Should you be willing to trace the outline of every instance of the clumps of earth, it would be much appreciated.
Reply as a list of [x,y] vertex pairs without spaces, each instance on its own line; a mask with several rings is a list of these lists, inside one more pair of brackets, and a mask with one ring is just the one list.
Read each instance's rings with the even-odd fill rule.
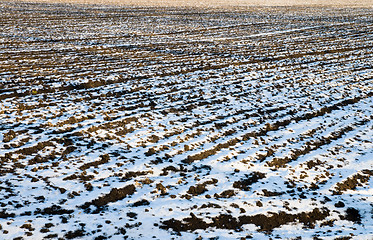
[[0,5],[1,26],[0,37],[0,239],[18,240],[71,239],[307,239],[370,239],[373,235],[373,194],[372,189],[373,129],[372,34],[373,10],[369,8],[271,7],[227,8],[166,8],[34,3],[2,1]]

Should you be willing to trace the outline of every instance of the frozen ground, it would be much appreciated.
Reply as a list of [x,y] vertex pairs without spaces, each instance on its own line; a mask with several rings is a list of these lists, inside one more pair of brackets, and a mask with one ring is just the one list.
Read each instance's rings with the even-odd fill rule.
[[331,1],[321,0],[206,0],[202,1],[198,0],[4,0],[13,2],[17,1],[20,2],[24,1],[29,2],[61,3],[72,3],[95,4],[131,5],[134,6],[171,6],[208,7],[221,7],[225,8],[234,6],[235,7],[239,6],[243,7],[248,6],[321,6],[344,7],[373,7],[373,1],[369,0],[335,0]]
[[126,7],[106,7],[94,5],[39,4],[0,2],[0,167],[0,239],[315,239],[373,239],[373,120],[373,9],[356,8],[350,9],[326,8],[266,7],[222,9]]

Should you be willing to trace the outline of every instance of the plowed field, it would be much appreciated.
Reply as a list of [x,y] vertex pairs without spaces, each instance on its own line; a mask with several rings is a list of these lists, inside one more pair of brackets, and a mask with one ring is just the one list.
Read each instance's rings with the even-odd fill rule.
[[365,8],[255,7],[224,9],[142,7],[0,2],[0,239],[275,239],[373,239],[373,9]]

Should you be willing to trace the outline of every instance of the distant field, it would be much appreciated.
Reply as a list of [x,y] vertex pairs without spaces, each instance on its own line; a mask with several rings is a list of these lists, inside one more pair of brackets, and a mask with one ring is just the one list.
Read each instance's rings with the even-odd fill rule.
[[20,240],[73,239],[96,240],[114,239],[207,240],[246,239],[371,240],[373,233],[373,8],[257,7],[222,9],[143,7],[0,2],[0,239]]
[[373,1],[369,0],[335,0],[331,1],[321,0],[207,0],[203,1],[197,0],[31,0],[28,2],[48,2],[71,3],[80,3],[99,4],[132,5],[157,6],[193,6],[204,7],[208,6],[213,7],[246,6],[305,6],[332,6],[339,7],[343,6],[356,7],[373,7]]

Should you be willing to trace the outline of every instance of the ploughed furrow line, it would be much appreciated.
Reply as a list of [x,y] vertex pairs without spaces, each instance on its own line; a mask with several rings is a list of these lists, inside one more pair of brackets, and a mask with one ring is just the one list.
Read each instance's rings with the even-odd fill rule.
[[[332,132],[331,132],[326,136],[322,136],[321,138],[317,138],[313,140],[308,141],[302,146],[298,149],[292,149],[290,155],[282,158],[275,157],[270,161],[266,163],[269,167],[277,167],[275,168],[284,167],[288,163],[295,161],[299,158],[326,145],[329,145],[333,141],[343,138],[347,133],[354,130],[354,126],[347,126]],[[372,118],[368,118],[370,119],[365,119],[357,122],[353,125],[363,125],[372,120]]]
[[[58,125],[62,125],[63,127],[64,123],[63,121],[62,123],[58,123]],[[259,114],[261,114],[265,113],[265,111],[260,111]],[[68,123],[70,121],[74,122],[72,121],[77,121],[75,120],[68,119]],[[219,116],[219,119],[221,119],[221,116]],[[272,111],[271,110],[271,112],[272,112]],[[294,113],[294,112],[293,111],[293,113]],[[254,115],[255,117],[255,114]],[[83,118],[83,120],[84,120],[84,119]],[[79,121],[78,120],[78,122],[79,122]]]
[[88,85],[92,84],[90,85],[94,86],[94,84],[89,83],[86,85]]
[[364,169],[364,170],[349,177],[345,180],[338,183],[336,185],[335,189],[333,193],[337,195],[340,195],[344,193],[345,191],[350,190],[355,190],[358,186],[362,186],[362,184],[369,182],[371,177],[373,176],[373,171],[368,169]]
[[[252,162],[256,160],[262,162],[266,162],[268,158],[274,158],[271,162],[265,164],[271,166],[272,161],[275,162],[280,159],[283,160],[291,160],[290,156],[280,157],[282,154],[291,155],[298,158],[300,157],[300,149],[304,149],[303,153],[307,153],[316,149],[311,149],[307,146],[314,142],[320,142],[318,145],[322,146],[321,142],[326,144],[332,139],[326,140],[330,134],[331,131],[339,133],[343,130],[350,130],[351,127],[356,128],[356,126],[344,126],[347,125],[351,125],[350,122],[356,122],[363,123],[370,120],[364,119],[359,121],[354,117],[348,117],[344,116],[340,117],[341,114],[336,111],[328,115],[323,122],[319,118],[309,119],[303,123],[308,127],[294,132],[293,128],[296,128],[298,124],[301,125],[302,121],[288,125],[287,127],[271,134],[271,135],[263,140],[267,142],[267,146],[261,146],[257,142],[258,147],[257,151],[247,159],[243,157],[242,162]],[[249,149],[242,150],[240,148],[235,150],[241,154],[245,154]],[[320,136],[323,132],[325,136],[321,137],[322,141],[319,140]],[[336,140],[335,136],[332,140]],[[275,140],[275,144],[271,143]],[[252,151],[255,149],[250,149]]]
[[[146,52],[151,56],[152,58],[154,54],[156,58],[157,56],[162,54],[162,52],[157,53],[156,48],[157,50],[157,45],[153,44],[152,44],[147,47],[141,47],[138,45],[132,45],[134,46],[128,45],[129,46],[124,45],[123,48],[124,48],[121,52],[121,46],[115,46],[109,47],[105,46],[102,50],[102,47],[92,47],[80,50],[81,51],[73,50],[74,49],[68,51],[72,51],[71,53],[67,52],[66,53],[62,52],[62,53],[66,54],[71,55],[74,53],[78,53],[78,56],[81,55],[80,60],[86,61],[90,61],[90,58],[94,59],[98,59],[97,58],[93,53],[95,52],[100,55],[99,59],[104,60],[106,55],[108,59],[112,59],[112,53],[110,53],[111,49],[121,55],[125,52],[124,51],[125,49],[127,53],[127,55],[129,50],[131,50],[131,48],[138,48],[138,50],[142,50]],[[339,53],[347,51],[349,51],[354,48],[348,48],[346,49],[334,50],[330,50],[329,54],[330,53],[334,53],[337,52]],[[326,53],[323,51],[319,51],[315,51],[307,54],[312,54],[316,55],[322,53]],[[51,51],[49,50],[46,54],[53,56],[52,54],[59,54],[61,53]],[[27,53],[31,55],[29,56],[37,57],[41,54],[40,53],[39,51],[37,56],[36,54],[31,52],[32,53]],[[202,50],[209,54],[215,49],[215,48],[211,49]],[[270,48],[269,51],[276,52],[279,50],[277,49]],[[355,46],[357,50],[358,49],[362,48],[365,46]],[[288,49],[288,53],[293,53],[292,49]],[[175,54],[178,52],[176,48],[175,51],[169,53],[173,53]],[[255,52],[248,52],[248,54],[252,54],[256,55]],[[87,59],[81,59],[81,57],[90,57]],[[185,51],[187,57],[191,53],[186,52]],[[159,45],[161,51],[162,49],[162,45],[164,44]],[[366,46],[368,42],[364,42],[366,48],[368,46]],[[124,58],[130,59],[128,55]],[[184,55],[181,59],[185,59]],[[348,45],[343,43],[342,47],[344,45]],[[188,45],[189,44],[184,45],[187,47]],[[216,48],[216,51],[220,49]],[[17,53],[17,56],[19,56],[19,53]],[[195,55],[192,52],[192,56]],[[136,61],[136,58],[132,59]],[[349,44],[351,47],[351,42]],[[119,60],[120,59],[116,57],[116,59],[118,59]],[[132,52],[136,53],[135,51]],[[135,61],[134,64],[136,64]],[[245,46],[244,49],[245,51]],[[297,50],[298,52],[298,47]],[[79,52],[82,51],[81,53]],[[136,56],[135,54],[134,57]],[[237,55],[240,56],[242,55]]]
[[371,63],[373,58],[372,9],[357,9],[278,7],[224,9],[164,8],[0,2],[0,131],[0,236],[11,239],[104,239],[114,238],[143,239],[147,232],[154,239],[189,238],[213,239],[217,236],[226,239],[251,238],[255,239],[300,238],[297,229],[302,228],[302,237],[319,239],[352,236],[370,237],[373,233],[371,224],[372,128],[373,75]]
[[212,223],[206,223],[203,219],[196,217],[196,215],[191,212],[190,217],[179,220],[173,218],[162,222],[161,228],[166,229],[171,229],[176,232],[194,231],[200,229],[214,228],[221,229],[228,229],[238,231],[243,231],[242,226],[246,224],[254,224],[259,227],[259,231],[270,232],[276,228],[292,222],[298,222],[303,223],[305,227],[313,227],[317,221],[326,219],[329,215],[329,210],[316,208],[310,212],[304,212],[297,214],[290,214],[285,212],[273,213],[269,216],[261,214],[250,216],[243,215],[236,218],[228,214],[222,214],[212,218]]
[[[84,83],[84,84],[74,85],[63,87],[59,87],[59,89],[49,88],[42,87],[41,89],[38,89],[37,93],[39,94],[52,93],[58,90],[71,90],[80,89],[95,88],[100,87],[106,85],[117,83],[121,81],[125,82],[130,81],[131,81],[131,79],[124,79],[126,80],[106,81],[100,81]],[[11,97],[22,96],[31,95],[31,91],[21,91],[21,93],[2,94],[2,98],[7,98]],[[134,77],[132,80],[141,79],[145,79],[145,75],[144,77]],[[6,93],[8,92],[4,90],[2,90]],[[11,89],[8,90],[11,91]],[[173,75],[172,73],[171,76]]]
[[131,195],[135,192],[135,188],[136,189],[134,185],[129,185],[127,186],[122,188],[116,189],[118,188],[113,188],[109,193],[98,198],[93,200],[90,202],[85,203],[81,206],[80,207],[84,209],[88,209],[91,205],[93,205],[97,207],[101,207],[107,205],[108,203],[117,201],[123,199],[129,195]]
[[63,122],[62,125],[64,125]]
[[[261,110],[260,114],[264,113],[262,112]],[[264,110],[264,112],[265,112],[265,111]],[[220,117],[219,118],[220,120]]]
[[[221,143],[212,148],[193,155],[189,155],[183,162],[190,164],[195,161],[204,159],[214,154],[222,149],[225,149],[234,146],[238,143],[242,141],[246,141],[252,137],[258,137],[266,135],[269,131],[276,131],[280,128],[289,125],[293,121],[297,122],[302,121],[313,118],[323,116],[335,110],[338,110],[342,107],[356,103],[363,99],[368,98],[373,96],[373,91],[361,97],[358,97],[341,101],[330,106],[326,106],[313,112],[293,117],[289,119],[285,119],[277,121],[272,124],[267,124],[262,128],[256,131],[249,132],[244,134],[240,136],[229,140],[224,143]],[[349,126],[345,131],[353,130]],[[337,133],[337,135],[344,134],[343,130],[341,133]],[[325,141],[329,144],[331,142]]]
[[[342,138],[331,143],[325,146],[323,151],[319,151],[306,158],[306,162],[301,160],[299,164],[293,163],[291,167],[292,171],[286,178],[293,179],[298,182],[298,185],[303,185],[307,188],[320,192],[329,192],[333,195],[338,196],[347,191],[355,191],[355,193],[363,192],[367,189],[371,173],[366,167],[371,165],[372,145],[371,137],[372,127],[372,122],[371,120],[362,125],[355,125],[354,129]],[[363,121],[355,121],[358,123]]]
[[[28,107],[25,109],[29,110],[32,110],[32,106],[25,106]],[[112,93],[114,94],[112,95],[117,97],[119,95],[116,93]],[[40,107],[40,104],[37,104],[33,107]],[[91,97],[91,99],[85,100],[87,101],[92,99],[92,98],[96,98],[95,97]],[[125,94],[128,92],[126,91],[122,92]],[[106,96],[110,96],[110,92],[109,95],[107,93]],[[127,93],[129,94],[132,92],[130,91]],[[176,91],[175,95],[177,93]],[[163,86],[162,84],[161,87]],[[166,83],[165,85],[167,85]]]
[[[250,118],[262,116],[269,113],[272,114],[276,113],[277,111],[281,111],[286,109],[287,108],[283,106],[279,108],[271,108],[267,110],[269,111],[263,110],[255,111],[251,113],[247,111],[244,115],[246,120],[238,122],[240,116],[238,115],[233,114],[234,118],[233,122],[231,121],[225,123],[221,121],[215,124],[215,128],[221,126],[222,130],[223,128],[225,132],[223,135],[224,136],[230,135],[247,128],[248,127],[252,127],[253,125],[252,123],[248,124],[247,120],[251,119]],[[265,122],[263,121],[267,121],[270,119],[275,119],[279,116],[276,114],[274,117],[268,116],[263,119],[258,120],[260,125],[261,124]],[[284,116],[289,115],[296,115],[297,111],[291,110],[287,112],[285,112]],[[165,148],[165,144],[162,146],[156,148],[160,149]],[[152,154],[156,153],[158,151],[154,151],[154,147],[153,147],[151,155]],[[217,141],[216,136],[212,137],[213,141]],[[224,117],[220,115],[217,119],[224,119]],[[202,124],[198,125],[199,121],[196,127],[200,127],[205,124]],[[175,144],[175,142],[172,143]]]
[[[337,51],[337,52],[341,50],[333,50],[330,52],[332,53],[336,51]],[[315,53],[311,53],[314,54],[320,54],[316,52],[313,52]],[[298,56],[298,57],[301,55],[297,56],[299,55],[294,55],[291,57]],[[351,50],[352,49],[347,49],[347,51]],[[341,51],[346,51],[342,49]],[[289,56],[286,56],[287,59]],[[265,60],[268,61],[268,60],[269,59]],[[359,49],[358,47],[357,49]],[[322,51],[321,53],[323,53]]]
[[[40,94],[53,93],[56,91],[64,91],[68,90],[69,91],[77,89],[84,89],[101,87],[107,85],[112,84],[119,83],[123,81],[131,81],[131,77],[130,79],[118,80],[98,81],[85,83],[76,85],[76,84],[73,85],[55,88],[42,88],[37,90],[37,93]],[[25,92],[18,93],[2,94],[1,96],[2,100],[7,98],[21,96],[19,97],[30,95],[33,93],[31,91],[27,91]],[[174,76],[176,74],[181,73],[183,72],[172,72],[174,73],[164,75],[160,75],[160,77],[170,76]],[[133,80],[140,79],[146,79],[146,75],[141,77],[136,77],[132,78]],[[188,72],[190,71],[185,71],[184,74]],[[196,69],[199,70],[201,69]]]
[[[188,104],[185,109],[185,107],[178,109],[181,111],[189,109],[189,110],[193,109],[193,107],[191,108],[188,107]],[[27,107],[28,110],[32,110],[32,108],[39,107],[41,106],[35,105],[34,107],[30,106],[27,106]],[[135,109],[137,108],[135,104],[134,106],[129,108],[125,108],[126,110]],[[57,125],[64,125],[63,123],[65,122],[60,122],[62,123],[57,123]],[[142,105],[144,104],[140,105],[142,107],[146,107],[146,105]],[[162,109],[162,111],[167,111],[167,109]],[[265,111],[260,111],[260,113],[262,113],[266,111],[264,110]],[[217,101],[212,101],[210,102],[213,103]],[[87,118],[83,118],[82,120],[86,119]],[[209,101],[206,101],[207,103],[211,101]],[[200,104],[195,105],[197,106]],[[197,99],[196,101],[198,101]],[[174,109],[173,107],[172,109]]]

